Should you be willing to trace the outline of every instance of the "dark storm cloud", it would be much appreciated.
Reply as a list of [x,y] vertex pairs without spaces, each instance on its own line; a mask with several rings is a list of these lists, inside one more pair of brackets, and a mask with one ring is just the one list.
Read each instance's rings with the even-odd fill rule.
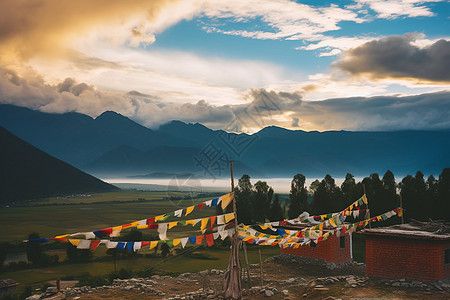
[[340,69],[348,72],[353,75],[368,75],[374,78],[393,78],[416,79],[443,83],[450,82],[450,42],[445,40],[440,40],[425,48],[420,48],[412,44],[415,35],[408,34],[401,36],[392,36],[378,40],[368,42],[356,48],[346,51],[341,59],[333,65]]

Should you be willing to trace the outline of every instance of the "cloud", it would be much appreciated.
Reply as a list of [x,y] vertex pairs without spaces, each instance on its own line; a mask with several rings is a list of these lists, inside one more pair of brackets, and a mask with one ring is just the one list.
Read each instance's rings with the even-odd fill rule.
[[205,30],[231,35],[237,35],[257,39],[281,39],[298,40],[303,39],[316,40],[322,37],[321,34],[328,31],[333,31],[341,28],[336,24],[342,21],[350,21],[360,23],[365,21],[351,10],[341,8],[334,4],[327,6],[320,7],[284,0],[277,1],[261,0],[255,0],[243,1],[237,0],[225,1],[216,0],[203,2],[199,9],[204,15],[212,19],[219,19],[227,24],[229,22],[244,24],[251,20],[259,19],[269,27],[265,30],[255,30],[248,26],[249,30],[236,30],[220,29],[224,26],[211,22],[205,23]]
[[54,1],[50,0],[31,1],[25,0],[2,0],[0,4],[0,43],[2,47],[2,60],[8,62],[12,59],[28,59],[37,55],[53,56],[59,54],[79,37],[87,38],[90,34],[114,42],[135,44],[141,42],[150,42],[154,39],[152,30],[147,26],[148,20],[153,19],[158,12],[172,1],[166,0],[156,0],[152,1],[140,0],[121,1],[117,0],[79,0],[75,1],[67,0]]
[[426,3],[441,2],[441,0],[434,0],[430,1],[422,0],[354,0],[359,4],[368,5],[370,9],[376,12],[379,18],[392,19],[397,18],[402,16],[413,17],[430,17],[434,15],[430,8],[424,5]]
[[353,75],[367,75],[374,79],[387,78],[397,78],[429,81],[439,83],[446,83],[450,82],[450,41],[442,39],[437,41],[431,45],[421,48],[413,44],[416,38],[414,35],[408,34],[401,36],[391,36],[379,40],[371,41],[353,49],[346,51],[340,60],[335,63],[336,67]]
[[246,99],[246,104],[228,105],[215,105],[203,100],[191,103],[160,102],[157,97],[135,91],[127,93],[101,91],[94,86],[68,78],[55,85],[45,84],[38,75],[28,74],[26,79],[9,70],[0,68],[0,102],[27,107],[53,113],[62,113],[72,111],[88,114],[94,117],[107,110],[113,110],[133,119],[146,126],[156,128],[160,125],[173,120],[204,124],[214,129],[224,129],[232,131],[253,133],[264,127],[272,125],[295,129],[310,130],[391,130],[414,129],[450,129],[450,92],[440,92],[409,96],[398,96],[339,98],[319,101],[303,101],[302,92],[288,92],[260,89],[251,89],[242,97]]
[[320,101],[303,102],[300,110],[295,111],[295,115],[300,119],[299,124],[301,128],[308,130],[344,130],[369,131],[418,130],[441,129],[450,129],[450,91],[408,96],[384,96],[364,98],[346,98],[332,99]]

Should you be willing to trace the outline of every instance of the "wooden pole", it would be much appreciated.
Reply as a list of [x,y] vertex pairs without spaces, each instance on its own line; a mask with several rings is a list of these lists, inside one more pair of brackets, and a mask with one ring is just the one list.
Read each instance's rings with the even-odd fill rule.
[[402,213],[401,217],[401,221],[403,225],[404,223],[404,212],[403,208],[402,199],[401,192],[400,194],[400,199],[399,197],[400,201],[400,208]]
[[248,284],[248,288],[251,288],[251,283],[249,267],[248,257],[247,252],[246,245],[247,244],[243,243],[244,255],[247,271]]
[[263,276],[262,261],[261,251],[262,250],[258,249],[259,254],[260,266],[260,271],[261,287],[263,287],[264,286],[263,281]]
[[[240,241],[238,238],[238,223],[236,209],[236,200],[233,194],[233,210],[235,217],[234,222],[235,220],[235,232],[231,240],[232,243],[231,248],[230,259],[228,265],[227,271],[225,272],[224,287],[224,299],[242,299],[241,280],[241,270],[239,258],[239,253]],[[234,182],[233,167],[233,163],[234,162],[230,161],[231,177],[231,190],[234,194]]]

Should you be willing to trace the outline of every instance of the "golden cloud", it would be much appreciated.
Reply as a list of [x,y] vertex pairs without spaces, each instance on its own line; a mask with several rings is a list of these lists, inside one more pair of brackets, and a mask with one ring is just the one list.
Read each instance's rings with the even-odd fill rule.
[[88,36],[93,31],[99,31],[106,36],[115,37],[117,28],[126,29],[128,36],[128,41],[136,45],[136,32],[138,32],[144,42],[151,42],[153,37],[152,33],[143,31],[139,23],[150,20],[156,16],[161,9],[174,0],[130,0],[126,1],[116,0],[57,0],[2,0],[0,4],[0,43],[2,47],[2,56],[3,62],[13,59],[25,60],[38,55],[44,55],[49,57],[62,54],[62,50],[72,43],[73,39],[84,35]]

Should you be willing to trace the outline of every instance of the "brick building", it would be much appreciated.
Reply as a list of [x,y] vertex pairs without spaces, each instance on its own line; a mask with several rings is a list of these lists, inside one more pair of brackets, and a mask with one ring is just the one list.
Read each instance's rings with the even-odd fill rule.
[[366,275],[373,277],[398,278],[404,278],[423,281],[433,281],[442,280],[450,277],[450,223],[435,222],[425,223],[416,221],[407,224],[397,225],[383,228],[365,229],[362,233],[366,238]]
[[336,263],[341,263],[349,261],[352,259],[351,244],[351,236],[347,234],[339,237],[337,237],[334,235],[330,236],[326,241],[323,241],[317,244],[313,244],[310,246],[303,246],[296,249],[292,248],[283,248],[280,250],[282,254],[289,254],[306,257],[317,258],[322,259]]
[[9,279],[4,279],[0,280],[0,297],[5,297],[11,295],[13,295],[16,291],[16,286],[19,284],[14,281],[15,280]]

